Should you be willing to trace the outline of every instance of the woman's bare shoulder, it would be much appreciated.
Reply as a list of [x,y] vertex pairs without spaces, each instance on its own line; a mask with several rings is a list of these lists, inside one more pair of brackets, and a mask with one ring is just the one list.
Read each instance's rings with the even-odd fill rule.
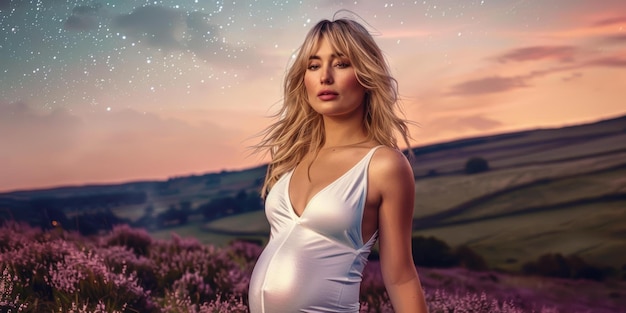
[[377,149],[370,162],[370,176],[381,179],[397,177],[399,175],[404,176],[410,173],[412,178],[412,168],[406,156],[400,150],[390,147],[384,146]]

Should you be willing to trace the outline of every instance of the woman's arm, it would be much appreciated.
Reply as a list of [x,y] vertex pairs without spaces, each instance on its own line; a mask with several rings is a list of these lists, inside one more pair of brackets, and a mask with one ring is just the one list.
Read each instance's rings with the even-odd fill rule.
[[386,148],[380,150],[371,166],[370,179],[380,194],[379,221],[379,246],[381,267],[384,283],[394,309],[398,313],[426,313],[427,309],[421,284],[412,258],[411,245],[415,184],[412,170],[406,158],[398,151]]

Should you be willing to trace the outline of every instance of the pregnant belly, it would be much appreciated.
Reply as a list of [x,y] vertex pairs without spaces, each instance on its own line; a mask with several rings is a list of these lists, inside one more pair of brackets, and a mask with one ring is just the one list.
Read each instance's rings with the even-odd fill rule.
[[287,245],[274,246],[270,244],[266,248],[258,260],[251,279],[249,295],[251,312],[295,312],[302,311],[307,312],[307,308],[319,312],[356,312],[358,308],[358,300],[360,280],[360,275],[351,278],[351,270],[356,256],[354,252],[343,248],[333,251],[326,249],[311,249],[317,245],[301,247],[297,249],[288,249]]

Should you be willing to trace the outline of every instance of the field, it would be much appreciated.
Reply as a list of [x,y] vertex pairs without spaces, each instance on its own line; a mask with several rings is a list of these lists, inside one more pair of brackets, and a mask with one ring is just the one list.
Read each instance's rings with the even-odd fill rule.
[[[601,123],[560,129],[543,130],[476,139],[444,145],[438,148],[432,146],[415,149],[416,197],[414,215],[414,235],[435,236],[453,246],[468,245],[486,258],[490,267],[516,271],[524,263],[547,253],[560,253],[566,255],[577,255],[590,262],[620,268],[626,260],[626,118]],[[261,238],[270,229],[262,212],[253,212],[216,221],[202,226],[203,234],[196,235],[221,245],[229,240],[228,236]],[[490,171],[467,176],[463,171],[466,160],[473,156],[481,157],[489,161]]]
[[486,258],[491,267],[517,271],[523,262],[533,260],[542,254],[551,253],[574,254],[594,263],[608,265],[619,268],[626,262],[626,166],[622,163],[626,158],[625,153],[612,157],[605,156],[555,164],[535,165],[461,177],[451,176],[418,180],[416,188],[415,235],[432,236],[439,238],[454,246],[468,245]]
[[[546,253],[574,254],[594,263],[621,268],[626,262],[626,116],[600,122],[557,129],[543,129],[461,140],[434,145],[414,148],[414,171],[416,179],[414,222],[414,236],[436,236],[452,246],[467,245],[483,256],[492,268],[518,271],[522,264]],[[67,197],[80,194],[126,191],[140,191],[146,194],[145,204],[113,205],[109,208],[116,216],[134,221],[145,215],[148,205],[156,215],[187,201],[192,210],[218,197],[232,197],[243,191],[252,196],[258,191],[265,170],[262,166],[244,171],[227,171],[187,177],[175,177],[163,182],[134,182],[120,185],[67,187],[0,194],[0,208],[3,201],[44,197]],[[150,229],[152,237],[166,239],[173,233],[186,237],[194,237],[205,243],[224,245],[237,237],[266,241],[269,228],[263,212],[259,210],[207,221],[199,214],[192,215],[184,225]],[[487,161],[490,169],[485,172],[469,175],[464,172],[466,161],[472,157],[480,157]],[[84,213],[69,210],[67,215]]]

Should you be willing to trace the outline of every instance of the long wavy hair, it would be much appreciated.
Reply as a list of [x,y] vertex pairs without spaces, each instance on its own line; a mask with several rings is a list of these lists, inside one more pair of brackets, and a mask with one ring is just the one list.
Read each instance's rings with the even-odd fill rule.
[[283,103],[279,111],[274,115],[275,121],[261,133],[263,139],[254,147],[256,151],[269,151],[271,156],[261,194],[263,198],[281,176],[292,169],[310,152],[317,153],[325,141],[322,116],[313,110],[309,103],[304,83],[304,76],[308,66],[310,56],[316,52],[322,39],[327,39],[335,53],[347,56],[355,71],[357,81],[367,89],[364,101],[364,124],[368,138],[386,146],[398,149],[395,133],[399,133],[406,145],[410,149],[409,138],[408,121],[396,115],[399,111],[397,81],[391,76],[388,64],[381,50],[365,27],[353,20],[343,19],[319,21],[308,33],[298,51],[292,65],[287,71],[284,81],[284,90]]

